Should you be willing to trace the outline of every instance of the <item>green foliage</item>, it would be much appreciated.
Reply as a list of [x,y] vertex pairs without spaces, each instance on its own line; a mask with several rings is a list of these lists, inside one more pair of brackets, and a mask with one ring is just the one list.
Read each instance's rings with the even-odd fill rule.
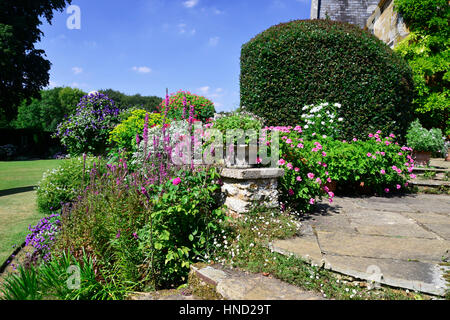
[[342,134],[347,138],[363,137],[376,128],[381,128],[385,131],[404,134],[411,119],[410,101],[413,87],[411,71],[407,63],[376,37],[350,24],[328,20],[299,20],[274,26],[256,36],[242,47],[240,84],[241,90],[241,104],[250,111],[267,119],[269,125],[295,125],[299,122],[303,106],[325,102],[342,104],[339,116],[344,118]]
[[450,28],[448,24],[450,17],[450,7],[446,0],[394,0],[397,9],[404,19],[411,32],[405,39],[396,46],[395,50],[408,61],[413,73],[416,94],[413,102],[417,116],[427,128],[436,127],[441,128],[446,135],[450,135],[450,125],[449,114],[450,108],[449,87],[450,75],[449,71],[450,63]]
[[[69,253],[64,252],[47,263],[36,266],[31,266],[27,268],[19,265],[17,274],[11,274],[6,278],[4,286],[2,290],[4,300],[40,300],[49,299],[72,300],[119,300],[124,298],[127,292],[125,288],[113,285],[99,279],[103,275],[96,272],[92,258],[84,253],[80,259]],[[75,270],[79,271],[79,287],[69,288],[68,284],[74,284],[70,278]]]
[[96,168],[101,168],[101,160],[91,157],[87,157],[85,162],[82,157],[69,159],[62,160],[60,165],[56,168],[45,172],[42,179],[38,184],[37,189],[37,202],[39,211],[43,213],[50,213],[58,210],[61,208],[61,204],[69,202],[73,200],[82,192],[89,181],[89,171],[94,168],[94,163],[96,163]]
[[148,114],[148,127],[151,128],[158,125],[161,125],[163,120],[161,113],[149,113],[145,110],[141,109],[131,110],[129,117],[124,120],[113,129],[110,133],[109,141],[113,143],[117,148],[132,151],[136,149],[136,137],[137,135],[142,139],[146,114]]
[[322,151],[323,147],[318,141],[304,140],[301,134],[301,130],[298,126],[295,131],[288,128],[281,129],[280,136],[280,156],[279,165],[285,169],[285,173],[280,180],[279,184],[282,191],[281,200],[293,207],[301,212],[309,212],[312,208],[316,201],[316,197],[320,197],[325,194],[331,199],[335,196],[324,187],[329,179],[326,167],[326,160],[327,155]]
[[[371,135],[371,139],[365,141],[359,140],[350,142],[327,139],[323,142],[325,151],[327,155],[328,170],[332,181],[336,181],[343,188],[345,193],[360,192],[364,192],[372,194],[376,193],[380,195],[405,190],[406,183],[413,168],[413,160],[410,154],[411,149],[408,147],[402,147],[394,142],[393,135],[382,138],[380,130],[376,133]],[[360,190],[358,191],[358,187],[364,187],[365,191]]]
[[[220,117],[215,120],[213,124],[212,128],[218,130],[222,133],[223,137],[223,143],[225,144],[227,140],[227,131],[229,135],[235,134],[234,143],[239,142],[238,140],[242,137],[244,137],[246,131],[249,130],[249,134],[252,129],[257,136],[260,132],[263,124],[261,119],[251,114],[247,113],[232,113],[232,114]],[[245,137],[247,144],[253,136],[251,137]],[[235,130],[243,130],[241,131],[234,131]]]
[[76,109],[77,104],[86,93],[76,88],[64,87],[66,88],[57,88],[41,91],[41,95],[40,99],[33,98],[30,103],[26,100],[22,101],[22,104],[19,106],[17,118],[14,122],[14,126],[18,129],[27,129],[25,128],[39,129],[48,132],[55,132],[58,124],[63,121],[65,116],[73,113]]
[[34,44],[40,41],[43,33],[39,28],[45,19],[50,24],[53,17],[53,10],[63,11],[67,4],[71,4],[72,0],[38,0],[34,1],[0,1],[0,107],[4,112],[4,116],[9,120],[13,120],[17,111],[17,107],[23,99],[27,99],[33,97],[38,97],[40,89],[48,85],[49,79],[50,62],[44,58],[45,54],[44,50],[36,49]]
[[77,251],[88,248],[105,270],[109,270],[114,266],[114,275],[108,282],[115,281],[127,287],[134,285],[136,289],[166,287],[170,285],[183,283],[187,276],[190,263],[204,256],[212,247],[213,238],[219,231],[219,220],[224,218],[224,213],[216,207],[215,192],[220,188],[216,182],[218,175],[214,170],[178,171],[178,179],[167,179],[161,183],[144,186],[148,178],[137,173],[130,173],[122,161],[119,166],[110,166],[107,175],[91,174],[89,187],[73,206],[67,206],[63,209],[61,230],[54,246],[54,252],[63,251],[69,249]]
[[139,94],[131,95],[127,95],[119,91],[111,89],[104,89],[98,91],[104,94],[111,98],[116,104],[116,105],[122,109],[136,108],[143,109],[151,113],[156,112],[158,106],[163,99],[159,97],[155,96],[143,96]]
[[411,125],[406,136],[409,146],[415,151],[435,152],[439,152],[443,150],[445,142],[444,138],[440,129],[435,128],[428,130],[423,128],[419,120],[417,118]]
[[140,245],[148,260],[153,259],[154,266],[153,271],[158,273],[158,278],[155,277],[156,286],[167,286],[173,284],[179,284],[186,280],[190,265],[198,259],[212,253],[214,237],[220,235],[220,228],[219,221],[226,219],[223,210],[216,207],[216,200],[214,196],[221,187],[214,181],[220,177],[214,168],[209,171],[201,171],[197,172],[185,171],[179,172],[180,184],[176,184],[172,180],[156,189],[159,195],[163,189],[165,191],[164,195],[152,200],[152,210],[151,219],[139,232]]
[[215,112],[214,104],[206,98],[189,92],[181,91],[172,94],[160,103],[159,108],[161,114],[165,114],[166,110],[166,105],[168,105],[166,118],[171,119],[178,120],[187,119],[192,115],[194,119],[204,122],[213,117]]

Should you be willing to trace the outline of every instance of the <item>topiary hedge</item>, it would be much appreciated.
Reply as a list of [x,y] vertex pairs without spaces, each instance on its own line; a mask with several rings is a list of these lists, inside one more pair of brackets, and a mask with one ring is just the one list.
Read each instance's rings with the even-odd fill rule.
[[404,136],[414,111],[411,105],[413,85],[411,71],[407,63],[376,37],[354,25],[328,20],[297,20],[274,26],[259,34],[242,46],[240,83],[241,95],[241,106],[254,113],[267,119],[269,125],[296,125],[301,118],[303,106],[325,101],[342,105],[340,117],[346,119],[341,123],[343,138],[366,137],[368,133],[378,130],[395,133]]

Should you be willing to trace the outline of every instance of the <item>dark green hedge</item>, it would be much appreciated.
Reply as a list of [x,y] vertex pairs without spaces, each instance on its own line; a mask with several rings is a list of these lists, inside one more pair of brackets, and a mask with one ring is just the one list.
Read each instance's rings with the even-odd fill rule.
[[294,125],[299,123],[303,106],[323,101],[342,104],[340,116],[344,117],[343,128],[344,138],[362,137],[377,130],[404,135],[413,114],[411,105],[413,84],[411,71],[407,63],[376,37],[354,25],[328,20],[298,20],[274,26],[256,36],[242,47],[240,84],[241,92],[241,106],[254,113],[267,119],[270,125]]

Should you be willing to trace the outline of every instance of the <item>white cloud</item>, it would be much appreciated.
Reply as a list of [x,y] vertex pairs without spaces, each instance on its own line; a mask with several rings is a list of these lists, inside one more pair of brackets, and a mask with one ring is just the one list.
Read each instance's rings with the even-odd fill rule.
[[212,46],[217,46],[219,42],[220,38],[217,36],[215,37],[213,37],[209,39],[209,45]]
[[83,70],[81,67],[74,67],[73,66],[72,71],[75,75],[80,74],[84,71]]
[[181,24],[178,24],[178,33],[180,34],[184,34],[195,35],[196,31],[196,29],[195,28],[191,29],[188,28],[187,24],[183,23],[179,23]]
[[199,0],[186,0],[188,1],[184,1],[183,4],[186,8],[192,8],[196,6],[199,2]]
[[208,95],[209,93],[210,88],[209,86],[205,86],[203,87],[202,87],[198,89],[200,93],[204,95]]
[[144,66],[139,67],[135,66],[131,69],[134,71],[138,73],[145,74],[152,72],[152,69],[148,67]]

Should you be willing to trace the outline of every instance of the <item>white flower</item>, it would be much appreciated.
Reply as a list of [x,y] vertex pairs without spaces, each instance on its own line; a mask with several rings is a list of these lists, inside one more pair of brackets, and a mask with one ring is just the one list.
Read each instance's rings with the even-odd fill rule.
[[343,121],[343,118],[338,118],[338,121],[341,122]]

